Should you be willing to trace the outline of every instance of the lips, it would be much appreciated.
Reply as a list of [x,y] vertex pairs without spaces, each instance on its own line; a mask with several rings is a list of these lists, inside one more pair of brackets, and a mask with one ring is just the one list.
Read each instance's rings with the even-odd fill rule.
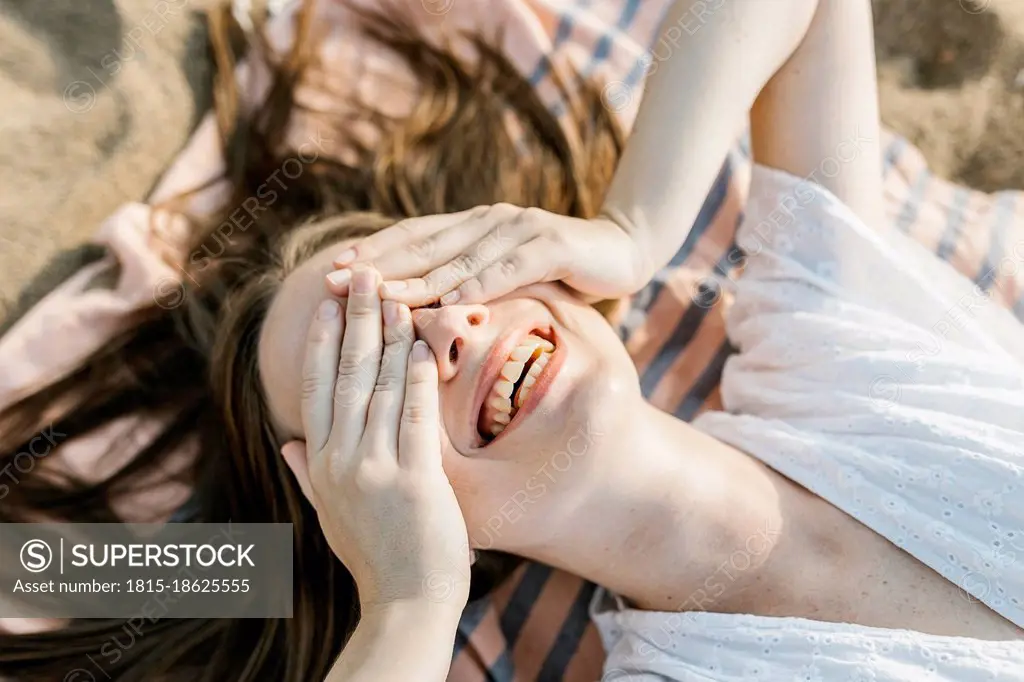
[[547,375],[553,374],[556,345],[553,330],[549,327],[534,329],[499,340],[495,345],[481,373],[479,408],[476,423],[478,433],[485,443],[490,442],[520,421],[530,410],[531,404],[536,403],[530,397],[535,393],[539,396],[550,381]]

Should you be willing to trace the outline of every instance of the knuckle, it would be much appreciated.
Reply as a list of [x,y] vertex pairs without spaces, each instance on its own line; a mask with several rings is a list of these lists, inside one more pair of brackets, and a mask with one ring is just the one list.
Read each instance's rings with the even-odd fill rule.
[[[553,249],[561,249],[570,248],[572,244],[569,233],[561,230],[548,230],[542,238],[547,247]],[[555,251],[555,253],[560,253],[560,251]]]
[[513,228],[528,235],[535,235],[543,224],[543,219],[545,212],[541,209],[532,207],[519,210],[513,221]]
[[331,334],[328,328],[321,323],[316,325],[311,331],[307,337],[307,347],[311,350],[315,349],[327,344],[331,338]]
[[[358,303],[354,305],[349,305],[347,316],[349,321],[369,321],[376,317],[376,309],[365,303]],[[369,298],[374,294],[352,294],[350,297],[350,302],[358,298]]]
[[477,261],[474,255],[468,254],[461,254],[454,258],[451,263],[453,272],[457,275],[475,272]]
[[412,239],[419,236],[419,232],[415,226],[415,221],[409,220],[402,220],[394,225],[392,229],[396,230],[402,237],[404,239]]
[[501,276],[508,278],[513,277],[525,269],[525,263],[521,254],[514,253],[497,265],[498,271]]
[[423,278],[424,287],[428,295],[435,298],[455,287],[464,279],[451,267],[445,267],[428,275]]
[[505,239],[500,235],[501,227],[495,229],[478,242],[474,251],[477,258],[482,265],[490,264],[502,255],[502,243]]
[[329,444],[324,451],[325,457],[316,458],[317,471],[326,474],[342,477],[352,473],[354,466],[355,460],[345,457],[343,448],[335,444]]
[[407,403],[402,414],[402,420],[403,424],[412,425],[422,425],[427,424],[430,417],[431,411],[424,405],[416,403],[410,404]]
[[350,406],[356,403],[366,392],[363,383],[359,377],[353,376],[338,377],[339,379],[334,390],[334,399],[337,404],[341,406]]
[[415,259],[421,261],[429,261],[434,253],[436,240],[432,238],[416,241],[408,245],[407,250],[410,255]]
[[455,277],[451,267],[444,267],[429,273],[420,279],[425,291],[431,295],[435,295],[444,289],[445,285],[450,283]]
[[356,377],[365,373],[365,360],[351,353],[342,353],[339,359],[338,374],[342,377]]
[[388,477],[387,473],[383,471],[383,467],[375,466],[373,464],[363,461],[350,472],[350,476],[354,487],[357,491],[364,492],[375,492],[386,486]]
[[404,387],[404,383],[401,377],[393,373],[381,374],[376,380],[374,389],[376,393],[395,393],[399,391]]
[[413,340],[411,336],[407,337],[396,335],[393,339],[387,340],[382,355],[379,373],[392,372],[399,372],[404,365],[404,358],[408,354],[407,347]]
[[537,207],[528,207],[522,210],[521,215],[522,220],[528,224],[537,225],[543,224],[547,215],[549,215],[547,211]]
[[523,210],[522,208],[508,202],[499,202],[490,207],[490,212],[492,212],[495,217],[506,218],[514,216]]
[[390,334],[387,345],[388,351],[393,355],[400,355],[406,352],[408,347],[412,344],[415,339],[415,330],[411,318],[396,325]]
[[307,374],[302,377],[300,386],[301,396],[304,399],[309,399],[321,394],[322,390],[330,384],[325,377],[311,374]]

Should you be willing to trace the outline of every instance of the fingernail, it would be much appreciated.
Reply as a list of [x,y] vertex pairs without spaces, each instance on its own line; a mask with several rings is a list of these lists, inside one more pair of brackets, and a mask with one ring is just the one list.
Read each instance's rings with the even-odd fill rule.
[[352,288],[355,293],[365,294],[373,292],[375,284],[375,273],[371,270],[367,268],[358,270],[353,274],[352,281]]
[[317,315],[319,319],[324,320],[331,319],[337,316],[339,312],[339,307],[337,302],[332,300],[324,300],[320,305],[318,309]]
[[417,340],[414,344],[412,352],[412,358],[417,361],[423,361],[428,359],[429,355],[429,349],[425,341],[421,340]]
[[405,290],[408,286],[405,281],[397,280],[399,281],[392,281],[384,283],[382,286],[385,295],[393,294]]
[[382,301],[382,310],[385,324],[392,326],[397,325],[399,320],[399,311],[397,302],[389,300]]
[[450,305],[455,303],[459,300],[461,296],[460,292],[456,289],[449,292],[444,295],[440,298],[441,305]]
[[346,265],[355,259],[356,255],[355,250],[350,248],[342,252],[334,261],[335,265],[342,266]]
[[351,270],[339,270],[329,273],[326,278],[333,284],[340,287],[347,285],[351,277]]

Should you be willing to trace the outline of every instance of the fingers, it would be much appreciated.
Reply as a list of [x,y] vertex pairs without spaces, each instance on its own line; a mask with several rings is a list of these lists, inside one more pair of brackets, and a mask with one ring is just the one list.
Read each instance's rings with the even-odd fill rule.
[[[462,295],[465,284],[489,270],[489,278],[497,283],[502,280],[501,273],[516,274],[514,286],[501,288],[502,294],[536,280],[523,279],[528,273],[544,270],[548,261],[556,255],[531,247],[530,252],[542,256],[540,261],[519,263],[520,257],[514,254],[526,244],[532,243],[530,231],[523,229],[515,229],[512,225],[488,226],[479,239],[474,234],[470,247],[450,258],[440,259],[444,264],[432,270],[422,277],[400,281],[386,281],[382,291],[384,297],[402,302],[411,307],[419,307],[439,300],[443,304],[451,304],[466,298]],[[480,291],[474,293],[484,296],[479,302],[496,297]]]
[[[435,265],[434,261],[441,246],[431,241],[434,235],[464,222],[480,209],[472,209],[462,212],[421,217],[404,220],[365,238],[347,249],[334,260],[334,266],[341,269],[327,275],[327,289],[337,296],[347,295],[352,270],[347,269],[357,262],[373,267],[379,271],[384,278],[404,278],[424,271]],[[449,257],[459,252],[462,248],[455,248]]]
[[361,240],[334,259],[334,265],[339,268],[347,267],[358,261],[364,262],[375,259],[381,255],[403,247],[411,242],[418,241],[441,230],[463,221],[470,214],[478,209],[470,209],[461,212],[433,215],[402,220]]
[[295,477],[303,494],[310,503],[314,505],[313,492],[308,467],[306,445],[301,441],[290,441],[283,446],[281,452],[283,459]]
[[561,265],[563,255],[557,250],[552,248],[553,244],[542,238],[536,238],[512,250],[465,279],[455,288],[443,295],[440,300],[443,305],[483,303],[508,294],[521,287],[540,282],[555,281],[563,276]]
[[454,259],[458,259],[464,252],[477,250],[474,245],[487,238],[489,233],[496,228],[493,215],[471,213],[462,220],[426,238],[409,244],[402,250],[395,250],[381,255],[372,261],[379,270],[384,281],[398,281],[420,275]]
[[475,277],[463,283],[458,290],[458,300],[463,303],[483,302],[508,294],[521,287],[540,282],[550,282],[562,279],[565,275],[564,267],[566,251],[546,238],[538,237],[522,245],[504,258],[490,266]]
[[[415,306],[433,302],[516,246],[535,237],[543,222],[539,218],[544,212],[534,209],[526,209],[508,204],[495,204],[457,213],[406,220],[367,238],[335,260],[335,264],[362,261],[378,270],[389,286],[384,292],[385,297]],[[349,285],[350,271],[343,269],[327,274],[327,289],[336,296],[345,296]],[[430,271],[454,260],[453,267],[425,282],[408,279]]]
[[438,390],[438,372],[435,358],[426,343],[421,340],[415,342],[408,361],[407,380],[399,436],[399,464],[408,468],[428,468],[441,466],[439,395]]
[[378,447],[370,448],[372,452],[398,457],[399,428],[405,395],[409,357],[414,341],[411,313],[406,305],[392,301],[382,301],[384,325],[384,348],[380,371],[370,403],[367,421],[367,436],[375,442]]
[[375,270],[360,268],[355,271],[347,306],[344,337],[337,366],[337,382],[334,393],[335,406],[331,430],[332,452],[338,452],[343,457],[351,456],[364,433],[370,399],[380,371],[383,341],[382,334],[381,303],[378,293],[379,279]]
[[320,305],[308,331],[302,374],[301,414],[306,441],[314,452],[320,451],[328,441],[334,417],[334,393],[338,376],[339,356],[344,326],[340,304],[333,300],[325,300]]

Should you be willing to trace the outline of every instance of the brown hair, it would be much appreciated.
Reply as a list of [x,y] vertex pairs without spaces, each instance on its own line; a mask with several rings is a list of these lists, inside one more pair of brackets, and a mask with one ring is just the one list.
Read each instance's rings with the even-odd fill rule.
[[[287,273],[321,247],[346,237],[368,234],[405,217],[462,210],[476,205],[508,202],[580,217],[595,215],[621,150],[622,137],[594,90],[572,80],[561,83],[572,123],[567,134],[524,77],[482,39],[472,39],[478,58],[469,65],[422,38],[412,26],[390,17],[363,15],[361,30],[405,59],[422,89],[409,117],[390,119],[366,104],[357,110],[382,133],[373,145],[356,146],[352,161],[317,158],[239,235],[226,239],[217,231],[223,220],[257,192],[270,174],[295,153],[283,144],[299,79],[313,60],[308,34],[312,13],[309,1],[301,9],[293,52],[272,62],[273,83],[265,102],[253,112],[241,111],[232,74],[239,30],[225,7],[211,15],[212,40],[220,74],[216,102],[233,196],[223,214],[195,225],[193,251],[219,246],[217,254],[186,264],[184,302],[174,309],[156,303],[134,313],[121,333],[64,377],[0,412],[0,467],[7,465],[47,425],[73,440],[130,414],[158,418],[163,428],[140,450],[127,439],[112,446],[112,452],[131,448],[131,457],[103,480],[94,483],[42,466],[10,488],[0,511],[0,523],[44,518],[82,522],[119,522],[113,503],[124,495],[177,480],[193,488],[192,501],[175,519],[196,522],[289,522],[295,525],[293,619],[166,619],[144,624],[138,637],[124,619],[76,620],[53,632],[0,636],[0,676],[23,680],[60,680],[92,656],[111,678],[122,680],[282,680],[300,682],[322,679],[358,621],[358,604],[351,578],[330,551],[313,513],[279,456],[260,389],[256,341],[267,309]],[[190,447],[197,453],[182,472],[167,473],[172,455]]]

